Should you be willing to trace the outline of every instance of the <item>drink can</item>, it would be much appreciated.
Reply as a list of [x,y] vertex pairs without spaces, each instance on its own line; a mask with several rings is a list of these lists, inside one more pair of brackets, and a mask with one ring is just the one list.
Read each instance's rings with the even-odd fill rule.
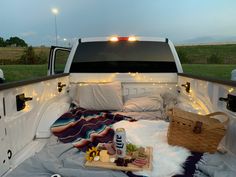
[[116,154],[118,158],[125,158],[126,154],[126,133],[124,128],[117,128],[115,132],[115,140]]

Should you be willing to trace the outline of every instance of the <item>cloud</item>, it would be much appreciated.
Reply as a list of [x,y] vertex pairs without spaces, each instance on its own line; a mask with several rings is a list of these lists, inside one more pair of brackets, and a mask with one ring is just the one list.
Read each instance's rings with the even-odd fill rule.
[[24,32],[19,35],[22,37],[31,37],[36,35],[38,33],[31,31],[27,32]]
[[[62,36],[58,35],[57,38],[58,46],[67,46],[68,48],[68,44],[70,46],[78,39],[75,37],[70,37]],[[43,37],[42,36],[41,41],[42,39],[46,42],[43,44],[50,45],[56,45],[55,42],[55,35],[47,35]]]
[[178,44],[223,44],[232,43],[236,43],[236,36],[220,36],[217,35],[213,36],[205,36],[193,38],[185,40],[175,42]]

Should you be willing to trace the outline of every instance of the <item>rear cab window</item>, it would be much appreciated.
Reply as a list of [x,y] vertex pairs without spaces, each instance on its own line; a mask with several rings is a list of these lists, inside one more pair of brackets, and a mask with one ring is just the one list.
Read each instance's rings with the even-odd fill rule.
[[172,53],[168,43],[164,42],[144,41],[134,41],[136,42],[122,41],[115,42],[107,41],[101,41],[97,42],[84,42],[79,44],[75,53],[72,64],[70,70],[71,73],[77,73],[75,72],[84,73],[102,73],[119,72],[123,73],[128,72],[139,72],[150,73],[154,72],[167,73],[176,73],[177,69],[173,54]]

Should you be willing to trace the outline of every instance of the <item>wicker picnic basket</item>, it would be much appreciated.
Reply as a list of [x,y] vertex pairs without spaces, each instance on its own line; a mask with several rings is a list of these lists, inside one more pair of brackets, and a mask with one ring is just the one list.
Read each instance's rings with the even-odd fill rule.
[[[229,120],[228,115],[222,112],[216,112],[206,115],[200,115],[184,111],[178,108],[174,108],[169,110],[168,114],[170,118],[170,122],[168,130],[168,143],[171,145],[176,145],[185,147],[192,151],[197,152],[208,152],[212,153],[216,152],[219,143],[224,136],[226,132],[226,127]],[[224,118],[224,121],[222,122],[214,118],[214,117],[219,115]]]

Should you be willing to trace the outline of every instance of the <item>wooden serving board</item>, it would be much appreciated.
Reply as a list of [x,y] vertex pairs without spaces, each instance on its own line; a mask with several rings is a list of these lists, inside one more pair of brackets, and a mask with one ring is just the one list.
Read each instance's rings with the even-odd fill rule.
[[131,163],[129,163],[127,167],[121,166],[116,166],[116,164],[111,162],[92,161],[86,161],[85,166],[88,167],[95,167],[109,169],[115,170],[130,171],[137,171],[148,170],[152,170],[153,151],[153,148],[151,147],[147,147],[146,146],[145,151],[148,157],[148,162],[145,166],[141,167],[136,166]]

